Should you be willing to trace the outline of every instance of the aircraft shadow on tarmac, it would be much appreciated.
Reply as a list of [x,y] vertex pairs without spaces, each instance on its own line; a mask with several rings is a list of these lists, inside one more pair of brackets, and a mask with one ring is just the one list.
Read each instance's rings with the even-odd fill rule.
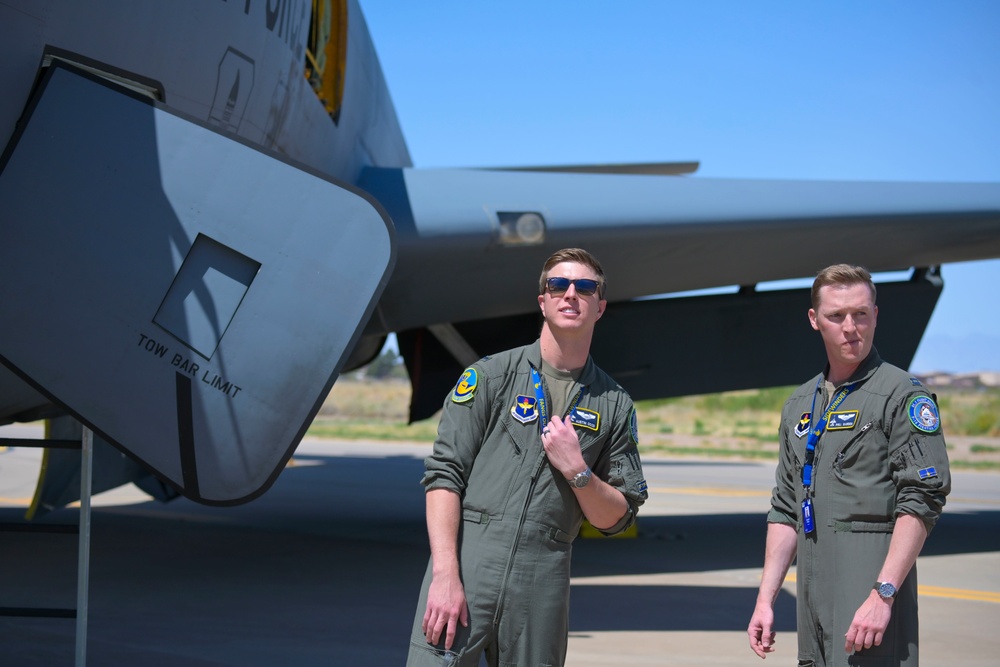
[[[586,586],[573,586],[571,597],[570,630],[572,634],[615,631],[697,631],[701,632],[724,631],[745,631],[756,602],[757,590],[753,588],[702,587],[696,586]],[[796,627],[796,610],[794,597],[783,591],[775,603],[775,632],[794,632]]]
[[[761,567],[766,531],[765,511],[758,514],[728,514],[659,516],[639,514],[639,539],[579,539],[575,542],[573,574],[587,576]],[[322,501],[322,487],[332,483],[344,490],[337,500],[344,521],[353,522],[351,517],[362,518],[369,531],[381,522],[397,526],[418,522],[419,526],[406,532],[425,538],[423,520],[423,490],[419,483],[423,473],[422,458],[395,456],[382,458],[307,456],[297,457],[304,465],[288,468],[279,481],[302,489],[311,505]],[[925,545],[923,555],[940,555],[1000,551],[1000,511],[949,512],[948,507]],[[601,544],[610,549],[633,549],[634,553],[624,558],[589,558],[583,553],[590,544]],[[688,463],[654,461],[643,465],[666,465],[681,468]],[[718,465],[734,466],[739,464],[722,462]]]
[[[402,664],[421,580],[429,553],[423,517],[422,462],[413,457],[296,456],[297,461],[280,476],[273,489],[248,505],[229,508],[204,507],[183,499],[172,502],[94,508],[91,549],[90,636],[94,665],[166,664],[263,666],[283,663],[281,657],[298,656],[300,665],[336,664],[347,656],[364,657],[371,664]],[[574,545],[574,577],[711,571],[762,567],[765,531],[763,515],[641,516],[636,539],[578,539]],[[578,584],[572,588],[570,629],[573,634],[622,630],[677,631],[744,631],[756,597],[755,587],[711,587],[692,585]],[[946,513],[924,548],[927,555],[1000,551],[1000,512]],[[24,569],[39,566],[44,573],[65,572],[72,578],[75,562],[75,539],[59,536],[61,548],[6,542],[0,557],[5,595],[30,582]],[[63,656],[72,654],[72,621],[48,621],[43,630],[28,621],[0,621],[0,642],[9,657],[37,656],[42,645]],[[775,609],[778,632],[795,631],[794,597],[782,592]],[[76,509],[53,512],[46,521],[75,523]],[[24,509],[0,508],[0,521],[19,521]],[[24,604],[15,600],[2,600],[0,605]],[[38,588],[26,592],[37,601]]]

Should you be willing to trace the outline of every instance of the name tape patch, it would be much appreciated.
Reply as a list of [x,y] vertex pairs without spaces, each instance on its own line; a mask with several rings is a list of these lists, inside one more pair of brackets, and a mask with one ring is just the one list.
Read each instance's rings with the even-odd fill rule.
[[577,407],[572,412],[570,416],[571,424],[594,431],[599,430],[600,420],[600,414],[595,411],[583,408]]
[[827,430],[849,430],[855,427],[859,413],[858,410],[834,412],[830,415],[827,426]]

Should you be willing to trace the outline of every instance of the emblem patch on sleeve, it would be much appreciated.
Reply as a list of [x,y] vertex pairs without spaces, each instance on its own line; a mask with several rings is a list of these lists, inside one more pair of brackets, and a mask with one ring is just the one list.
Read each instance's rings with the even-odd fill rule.
[[918,470],[919,479],[924,480],[929,479],[937,476],[936,469],[935,467],[929,467]]
[[452,401],[458,403],[463,403],[472,399],[478,385],[478,376],[477,371],[473,368],[467,368],[464,372],[454,390],[452,396]]
[[917,396],[910,403],[908,409],[908,413],[911,424],[915,430],[925,433],[935,433],[939,429],[940,423],[940,419],[937,408],[932,399],[926,396]]
[[639,444],[638,425],[636,409],[633,407],[631,412],[630,419],[630,426],[629,431],[632,442],[637,445]]
[[796,437],[800,438],[807,434],[810,428],[811,422],[811,412],[806,412],[801,415],[799,420],[794,429],[794,433]]
[[532,422],[538,419],[539,415],[537,407],[537,398],[523,395],[518,395],[515,400],[515,404],[511,409],[511,414],[515,419],[523,424]]

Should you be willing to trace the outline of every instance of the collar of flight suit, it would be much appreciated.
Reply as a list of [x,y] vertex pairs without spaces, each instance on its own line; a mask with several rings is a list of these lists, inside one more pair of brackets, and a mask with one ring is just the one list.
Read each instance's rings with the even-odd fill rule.
[[[587,360],[578,380],[578,383],[583,386],[590,386],[597,380],[597,367],[589,353]],[[539,337],[527,350],[527,359],[532,366],[541,374],[542,362]]]
[[[850,378],[840,384],[836,389],[852,384],[865,381],[873,374],[882,363],[882,361],[874,345],[868,355],[861,363]],[[828,376],[830,368],[827,364],[821,377],[825,378]]]

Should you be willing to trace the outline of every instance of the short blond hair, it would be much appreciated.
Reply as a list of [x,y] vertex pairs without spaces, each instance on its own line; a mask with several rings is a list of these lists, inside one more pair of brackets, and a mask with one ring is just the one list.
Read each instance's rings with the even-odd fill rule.
[[873,305],[876,300],[876,287],[868,270],[862,266],[846,264],[835,264],[820,271],[814,281],[811,291],[811,300],[813,309],[818,308],[820,299],[819,294],[821,288],[834,285],[843,286],[848,286],[856,284],[864,284],[869,288]]
[[599,299],[604,299],[607,282],[603,269],[599,261],[588,251],[578,248],[566,248],[557,251],[548,258],[544,264],[539,281],[539,294],[544,294],[546,289],[546,281],[548,277],[548,272],[556,265],[563,262],[572,262],[581,264],[590,267],[597,275]]

